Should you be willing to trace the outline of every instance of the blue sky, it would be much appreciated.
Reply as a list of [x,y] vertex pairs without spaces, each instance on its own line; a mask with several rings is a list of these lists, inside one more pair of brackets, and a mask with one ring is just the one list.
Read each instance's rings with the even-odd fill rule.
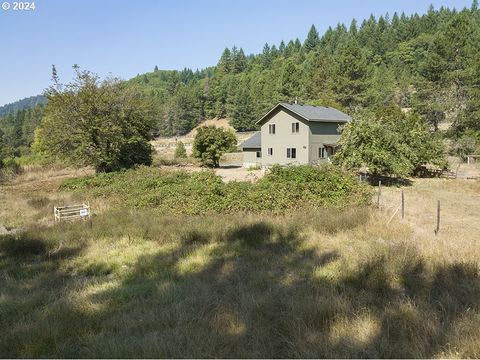
[[[75,64],[104,76],[110,73],[125,79],[152,70],[156,64],[161,69],[201,68],[216,64],[221,53],[226,46],[243,47],[247,54],[260,52],[265,42],[276,45],[282,40],[299,38],[303,41],[310,26],[314,23],[321,35],[329,27],[341,22],[349,24],[353,17],[360,21],[372,14],[378,16],[388,12],[425,13],[430,3],[436,8],[443,6],[460,9],[471,4],[471,0],[451,0],[431,1],[409,0],[337,0],[333,1],[295,0],[245,0],[241,1],[201,0],[35,0],[35,11],[0,10],[0,35],[2,39],[0,58],[0,106],[21,98],[41,93],[50,83],[51,65],[55,64],[61,78],[68,81],[72,75],[71,66]],[[13,0],[0,0],[6,1],[13,5]]]

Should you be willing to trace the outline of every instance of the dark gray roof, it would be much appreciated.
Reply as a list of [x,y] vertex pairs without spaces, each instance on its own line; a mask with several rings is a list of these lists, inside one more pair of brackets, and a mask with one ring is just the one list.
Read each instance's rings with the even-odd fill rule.
[[256,132],[255,134],[240,144],[240,148],[261,148],[261,132]]
[[328,107],[305,105],[293,104],[285,103],[281,103],[282,106],[294,112],[310,121],[332,121],[347,122],[351,120],[350,116],[336,109]]
[[316,106],[295,104],[285,103],[280,103],[271,110],[257,122],[257,124],[261,122],[272,112],[280,106],[281,106],[295,113],[300,116],[309,121],[328,122],[348,122],[352,119],[350,116],[336,109],[329,107]]

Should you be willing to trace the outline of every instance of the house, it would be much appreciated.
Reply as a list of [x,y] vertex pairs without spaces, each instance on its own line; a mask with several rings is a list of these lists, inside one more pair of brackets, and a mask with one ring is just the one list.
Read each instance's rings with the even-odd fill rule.
[[329,161],[334,152],[340,137],[339,126],[351,121],[351,117],[335,108],[285,103],[279,103],[259,120],[255,123],[261,126],[261,130],[245,141],[240,146],[244,154],[243,167],[266,167],[276,164],[284,165],[291,164],[313,164],[325,161]]

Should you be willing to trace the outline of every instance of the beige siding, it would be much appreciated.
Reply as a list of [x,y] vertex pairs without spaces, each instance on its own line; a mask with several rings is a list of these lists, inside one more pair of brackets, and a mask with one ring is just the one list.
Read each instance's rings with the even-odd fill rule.
[[340,123],[326,122],[310,122],[309,149],[309,158],[311,163],[314,163],[327,161],[327,159],[323,159],[323,160],[319,158],[319,148],[326,144],[332,144],[337,143],[340,137],[340,133],[338,130]]
[[[290,164],[305,164],[309,162],[309,140],[310,132],[309,127],[306,121],[287,112],[283,109],[280,109],[266,122],[261,127],[262,162],[263,166],[270,166],[274,164],[279,164],[283,165]],[[296,148],[296,159],[287,158],[287,148]],[[292,123],[299,122],[299,133],[292,133]],[[269,124],[276,124],[276,134],[269,134]],[[273,148],[273,155],[268,155],[268,148]]]
[[261,150],[260,148],[256,149],[244,149],[243,152],[243,166],[246,168],[250,168],[260,166],[263,164],[261,162],[262,158],[257,158],[256,153]]

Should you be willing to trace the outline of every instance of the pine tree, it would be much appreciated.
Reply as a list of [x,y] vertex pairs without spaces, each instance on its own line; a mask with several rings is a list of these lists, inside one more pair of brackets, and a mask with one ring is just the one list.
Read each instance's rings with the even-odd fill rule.
[[349,29],[349,34],[353,36],[356,36],[357,32],[357,23],[356,19],[352,19]]
[[262,63],[264,68],[269,68],[271,64],[272,57],[271,56],[270,47],[268,43],[266,43],[263,48],[262,55]]
[[477,56],[475,56],[469,75],[468,82],[469,84],[467,92],[467,100],[465,108],[461,110],[453,125],[453,133],[457,136],[470,130],[477,132],[477,136],[480,144],[480,49]]
[[302,46],[302,45],[299,39],[297,37],[294,43],[294,48],[296,52],[297,50],[297,52],[301,50]]
[[240,50],[233,52],[232,50],[232,59],[233,57],[232,64],[232,69],[235,74],[243,72],[245,69],[247,64],[247,60],[244,52],[242,48],[238,49]]
[[366,71],[367,71],[365,54],[364,53],[355,40],[351,39],[339,49],[337,61],[335,87],[335,93],[338,101],[344,106],[348,108],[353,108],[361,104],[364,96]]
[[296,67],[292,60],[288,60],[285,65],[282,73],[281,82],[281,93],[287,101],[293,101],[299,94],[299,86],[300,88],[299,79],[299,72]]
[[309,31],[306,39],[303,46],[306,51],[309,52],[315,49],[319,44],[319,34],[314,25],[312,25]]
[[231,49],[225,48],[218,63],[217,68],[221,73],[229,73],[232,69],[232,54],[230,50]]
[[256,128],[255,124],[256,118],[254,109],[252,105],[252,101],[247,88],[244,84],[237,93],[233,110],[232,117],[230,122],[233,127],[238,131],[245,131],[252,130]]

